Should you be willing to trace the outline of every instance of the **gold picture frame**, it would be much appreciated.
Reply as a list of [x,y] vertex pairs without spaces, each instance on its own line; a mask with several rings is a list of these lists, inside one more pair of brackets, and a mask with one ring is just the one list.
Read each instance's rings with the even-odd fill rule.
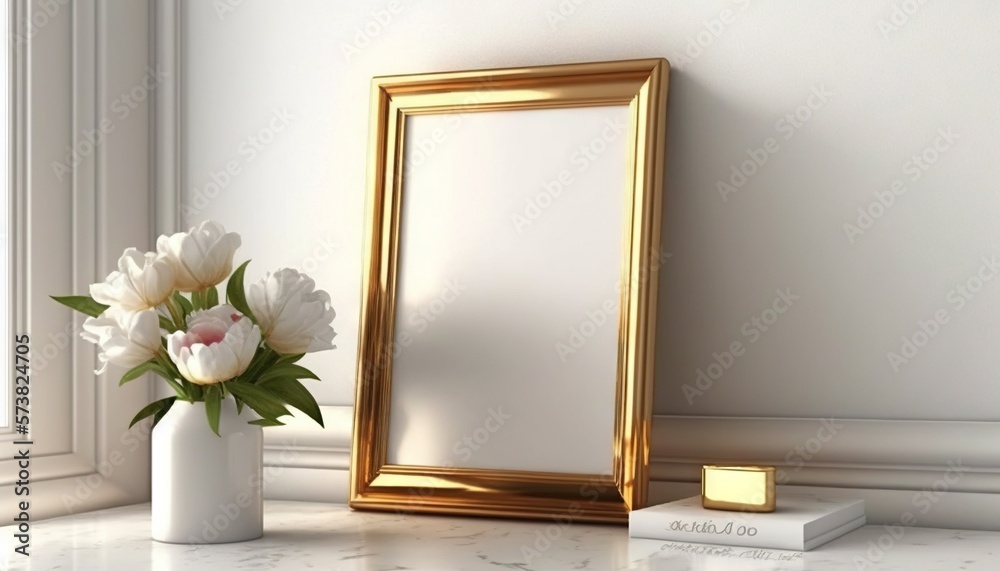
[[[349,503],[354,509],[530,518],[554,518],[590,522],[626,522],[629,511],[645,505],[648,481],[656,303],[669,63],[663,58],[624,61],[379,77],[372,82],[369,185],[355,408]],[[616,391],[611,471],[603,474],[444,466],[395,465],[387,462],[401,223],[407,117],[425,114],[610,106],[627,106],[627,176],[624,182],[624,229],[619,288]]]

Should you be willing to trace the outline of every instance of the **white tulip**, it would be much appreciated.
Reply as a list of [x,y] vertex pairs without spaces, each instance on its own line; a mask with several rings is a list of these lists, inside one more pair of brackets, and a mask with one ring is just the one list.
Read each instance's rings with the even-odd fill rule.
[[244,372],[253,358],[261,340],[260,329],[231,306],[222,304],[209,309],[193,312],[187,319],[188,330],[173,332],[167,339],[168,353],[183,377],[196,384],[207,385],[230,380]]
[[133,368],[153,358],[161,347],[159,320],[157,312],[151,309],[134,312],[130,312],[118,307],[110,307],[98,317],[89,317],[83,324],[82,338],[98,345],[100,351],[98,356],[101,366],[95,373],[100,374],[106,370],[109,362],[128,369]]
[[324,290],[315,290],[315,282],[306,275],[292,269],[279,269],[272,274],[268,273],[259,281],[249,286],[247,293],[247,302],[262,331],[268,345],[279,354],[295,354],[333,349],[332,339],[336,336],[331,324],[336,314],[330,303],[330,296]]
[[138,311],[155,307],[165,301],[172,294],[175,276],[173,267],[165,258],[153,252],[143,253],[134,248],[127,248],[118,262],[118,270],[111,272],[103,282],[92,284],[90,288],[91,297],[98,302],[110,306],[117,306],[130,311]]
[[233,232],[227,233],[222,225],[213,221],[204,221],[198,226],[186,232],[160,236],[157,241],[157,250],[160,254],[165,255],[173,267],[176,275],[174,286],[178,291],[191,292],[217,285],[229,276],[232,271],[235,252],[241,245],[240,235]]

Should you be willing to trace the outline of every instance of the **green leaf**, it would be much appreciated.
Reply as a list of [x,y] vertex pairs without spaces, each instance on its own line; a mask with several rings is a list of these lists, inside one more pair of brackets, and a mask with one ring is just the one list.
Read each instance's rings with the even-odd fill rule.
[[259,371],[273,364],[277,359],[277,355],[270,351],[266,346],[262,345],[257,348],[253,357],[248,367],[236,380],[243,381],[254,379]]
[[248,260],[237,268],[229,279],[226,292],[227,302],[244,315],[250,318],[256,325],[257,321],[250,310],[247,304],[244,283],[244,276],[246,268],[250,261]]
[[231,382],[228,386],[229,391],[236,396],[240,397],[247,405],[261,416],[265,418],[275,419],[279,417],[291,414],[276,395],[269,391],[248,383]]
[[298,361],[304,357],[305,353],[299,353],[301,354],[287,355],[283,356],[275,363],[280,364],[289,364],[294,363]]
[[267,385],[267,389],[282,399],[289,405],[305,413],[322,427],[325,427],[319,405],[309,391],[298,380],[292,379],[284,379],[279,382],[273,382]]
[[[152,426],[155,427],[160,421],[169,411],[173,403],[171,399],[171,403],[163,407],[155,414],[153,418],[153,422]],[[176,397],[171,397],[173,399]]]
[[[181,377],[174,364],[167,357],[162,357],[157,366],[150,368],[150,371],[155,373],[165,380],[177,394],[180,397],[185,400],[192,400],[191,392],[184,387],[189,384],[182,380],[178,381]],[[166,340],[161,338],[165,350],[166,348]]]
[[91,296],[49,296],[54,300],[72,309],[80,312],[92,317],[99,317],[109,306],[96,302]]
[[237,415],[241,414],[244,406],[243,400],[239,398],[234,395],[234,399],[236,403],[237,409]]
[[[171,333],[177,331],[176,325],[169,319],[163,315],[159,315],[159,324],[160,328],[165,329]],[[164,341],[165,344],[165,338]]]
[[184,386],[187,392],[191,397],[194,402],[203,401],[204,397],[205,387],[188,381],[184,381]]
[[262,384],[275,379],[285,378],[300,379],[310,379],[319,380],[317,375],[304,367],[294,364],[281,364],[274,366],[267,370],[257,379],[256,384]]
[[214,286],[212,286],[206,290],[206,299],[205,308],[211,308],[219,305],[219,297],[217,288]]
[[172,295],[173,300],[181,307],[183,313],[182,314],[185,319],[194,309],[192,303],[178,291],[175,291]]
[[162,411],[164,415],[176,399],[176,397],[168,397],[151,403],[139,411],[132,420],[128,427],[130,428],[140,421],[149,416],[157,414],[162,418],[162,414],[158,414]]
[[205,409],[209,424],[214,433],[219,437],[219,420],[221,404],[221,392],[217,385],[210,385],[205,392]]
[[248,425],[249,424],[257,425],[266,427],[271,426],[284,426],[284,423],[276,419],[263,418],[258,420],[248,421]]
[[121,386],[130,381],[135,379],[152,370],[158,368],[158,364],[155,360],[151,359],[131,369],[125,373],[120,381],[119,386]]

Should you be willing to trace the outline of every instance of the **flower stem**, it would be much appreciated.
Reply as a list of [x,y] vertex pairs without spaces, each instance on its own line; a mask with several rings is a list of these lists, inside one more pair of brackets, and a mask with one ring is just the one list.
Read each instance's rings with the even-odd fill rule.
[[182,400],[192,401],[193,399],[189,392],[182,383],[183,381],[179,382],[175,379],[169,378],[175,375],[180,379],[180,376],[172,362],[162,350],[156,353],[155,358],[168,375],[163,377],[164,379],[178,395]]
[[279,356],[265,344],[263,350],[251,363],[247,370],[240,377],[244,379],[248,382],[253,383],[260,374],[269,367],[278,359],[274,358]]
[[175,300],[169,297],[164,302],[168,310],[177,329],[183,331],[186,325],[183,315],[183,312]]

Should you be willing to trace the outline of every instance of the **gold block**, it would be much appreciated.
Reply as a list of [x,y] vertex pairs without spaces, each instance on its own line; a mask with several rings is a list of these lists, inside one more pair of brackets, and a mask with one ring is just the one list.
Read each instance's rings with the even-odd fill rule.
[[702,471],[702,507],[709,509],[752,512],[774,512],[776,507],[775,470],[774,466],[724,466],[704,465]]

